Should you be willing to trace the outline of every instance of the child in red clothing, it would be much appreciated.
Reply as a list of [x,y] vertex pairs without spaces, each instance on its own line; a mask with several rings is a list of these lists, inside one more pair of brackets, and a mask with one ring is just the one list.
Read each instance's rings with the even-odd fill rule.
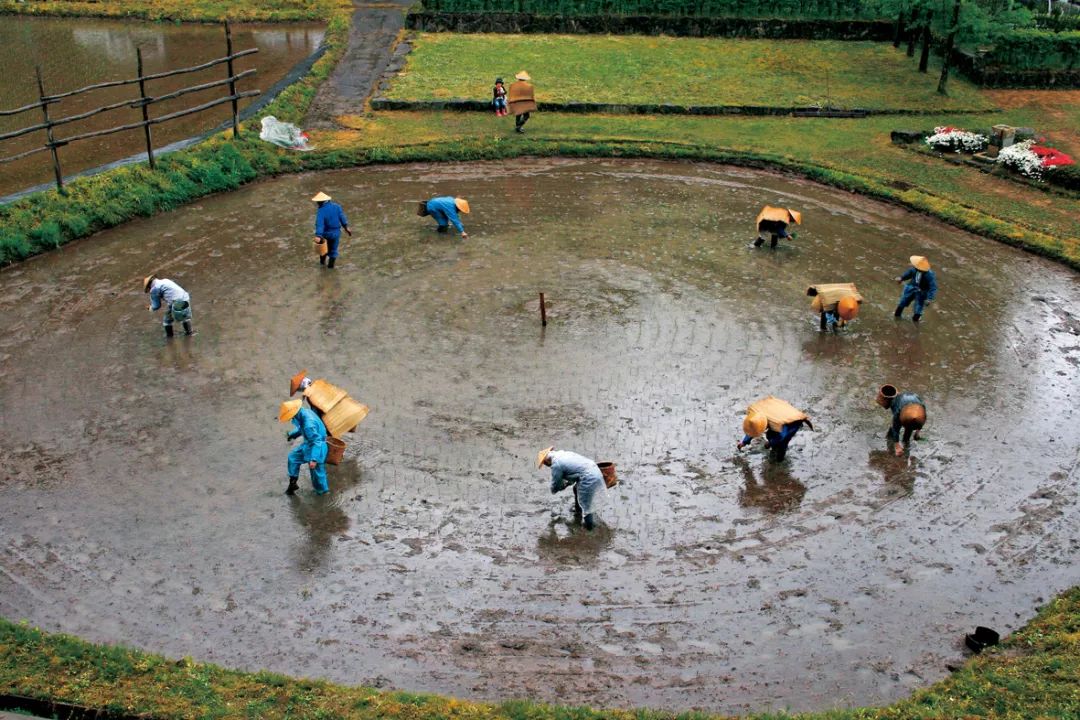
[[493,97],[492,104],[495,110],[495,114],[499,117],[506,116],[508,112],[506,97],[507,93],[504,86],[502,78],[495,79],[495,84],[493,88]]

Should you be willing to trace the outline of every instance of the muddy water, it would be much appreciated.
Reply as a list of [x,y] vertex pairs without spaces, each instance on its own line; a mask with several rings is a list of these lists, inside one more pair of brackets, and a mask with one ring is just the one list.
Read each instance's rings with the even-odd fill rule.
[[[136,77],[136,48],[142,48],[145,72],[153,73],[197,65],[225,55],[224,33],[219,25],[183,25],[88,19],[31,18],[7,16],[0,19],[0,53],[8,79],[0,84],[0,109],[12,109],[37,101],[34,67],[40,65],[47,93],[58,93],[106,81]],[[287,25],[235,25],[234,46],[237,50],[258,47],[259,53],[236,61],[237,71],[257,68],[258,74],[237,83],[240,90],[267,90],[319,46],[325,31],[318,25],[293,24]],[[146,148],[141,129],[73,143],[58,150],[64,174],[71,174],[141,152]],[[231,118],[231,109],[227,104],[153,127],[155,148],[202,133]],[[22,160],[0,165],[0,196],[53,180],[50,154],[41,153]],[[137,85],[101,90],[65,99],[49,107],[51,116],[58,119],[138,96]],[[122,108],[56,128],[57,139],[140,121],[141,110]],[[199,72],[150,82],[146,86],[152,96],[225,78],[224,65]],[[225,87],[219,87],[152,105],[151,117],[159,117],[225,96]],[[45,133],[37,132],[0,143],[0,157],[7,157],[43,145]],[[0,134],[41,122],[39,110],[0,118]]]
[[[979,623],[1010,632],[1055,592],[1080,581],[1076,494],[1080,281],[1066,269],[884,205],[786,177],[706,165],[535,160],[512,165],[410,166],[283,178],[108,232],[0,273],[0,533],[0,614],[86,637],[242,667],[477,698],[534,697],[558,702],[724,710],[810,708],[888,702],[943,676],[962,655],[963,634]],[[374,408],[331,477],[332,495],[284,497],[286,442],[274,416],[291,374],[304,367],[347,388]],[[599,529],[588,535],[573,524],[569,496],[551,496],[532,459],[548,443],[617,462],[623,482],[601,500]],[[735,453],[743,408],[767,392],[787,398],[811,414],[817,431],[798,434],[784,464],[771,464],[759,450]],[[873,405],[874,389],[885,381],[919,391],[929,406],[929,427],[908,458],[886,453],[887,414]],[[321,188],[341,199],[357,230],[336,272],[320,271],[310,250],[311,194]],[[138,283],[149,270],[164,273],[191,290],[198,336],[165,343]],[[930,255],[943,289],[921,326],[892,320],[897,275],[914,252]],[[809,283],[856,280],[867,301],[857,322],[840,337],[821,334],[803,291]],[[774,251],[749,248],[752,220],[763,201],[803,210],[799,239]],[[442,235],[406,201],[453,192],[470,198],[469,241]],[[535,310],[539,290],[551,300],[550,324],[542,330]]]

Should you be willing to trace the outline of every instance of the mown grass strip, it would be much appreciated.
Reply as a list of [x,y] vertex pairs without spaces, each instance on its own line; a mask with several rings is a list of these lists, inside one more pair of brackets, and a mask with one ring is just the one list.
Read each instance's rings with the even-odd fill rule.
[[[0,693],[17,694],[162,719],[211,718],[309,719],[350,718],[365,720],[699,720],[715,717],[700,713],[678,714],[645,710],[601,710],[544,705],[524,701],[477,703],[440,696],[335,685],[328,682],[296,679],[266,672],[244,673],[186,659],[174,660],[121,647],[96,645],[65,635],[45,633],[28,625],[0,619]],[[789,717],[845,720],[881,718],[902,719],[979,717],[1012,720],[1035,718],[1076,718],[1080,710],[1080,589],[1074,587],[1041,609],[1038,616],[998,647],[969,660],[955,674],[899,703],[883,708],[862,708],[792,716],[781,713],[750,716],[761,719]]]
[[517,71],[525,69],[533,76],[539,102],[590,102],[620,104],[731,105],[795,107],[815,106],[916,111],[989,110],[992,106],[969,82],[957,77],[948,97],[936,93],[936,74],[919,74],[915,63],[888,43],[828,41],[613,36],[417,33],[404,72],[394,79],[385,97],[396,100],[490,99],[494,79],[501,76],[509,85]]

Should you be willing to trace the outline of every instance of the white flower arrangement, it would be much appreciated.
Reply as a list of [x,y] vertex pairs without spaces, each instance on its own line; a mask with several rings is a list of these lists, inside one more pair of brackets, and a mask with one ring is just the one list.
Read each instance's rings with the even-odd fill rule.
[[1041,179],[1044,168],[1042,159],[1031,148],[1036,143],[1033,139],[1018,143],[1002,149],[997,156],[997,162],[1030,178]]
[[934,134],[926,138],[926,143],[932,148],[943,151],[968,152],[977,152],[985,149],[989,143],[989,139],[983,135],[946,126],[934,128]]

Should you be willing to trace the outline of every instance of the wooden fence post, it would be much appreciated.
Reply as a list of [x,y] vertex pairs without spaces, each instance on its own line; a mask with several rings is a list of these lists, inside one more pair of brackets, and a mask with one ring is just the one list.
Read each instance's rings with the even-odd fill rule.
[[136,47],[137,59],[137,74],[141,100],[141,107],[144,133],[149,165],[151,169],[155,169],[156,165],[153,151],[151,129],[149,121],[149,100],[146,91],[143,67],[143,61],[140,47]]
[[54,173],[58,191],[61,194],[66,194],[63,184],[63,177],[53,133],[52,128],[52,123],[49,116],[48,104],[43,84],[40,66],[35,66],[36,77],[43,116],[46,127],[46,132],[52,158]]
[[233,98],[231,103],[232,109],[232,121],[234,138],[239,138],[238,103],[236,97],[236,90],[235,81],[231,79],[235,76],[233,61],[233,49],[231,28],[227,18],[224,23],[225,28],[226,44],[228,61],[227,62],[227,70],[230,81],[228,86],[230,95]]

